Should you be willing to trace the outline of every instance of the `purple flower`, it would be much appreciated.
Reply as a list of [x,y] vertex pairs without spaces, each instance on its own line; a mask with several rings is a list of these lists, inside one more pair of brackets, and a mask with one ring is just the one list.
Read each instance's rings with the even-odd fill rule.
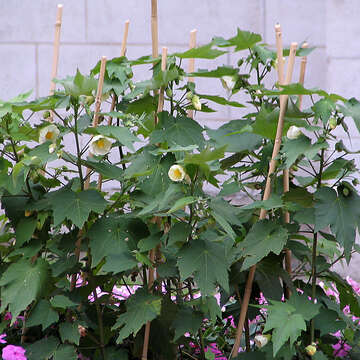
[[9,312],[7,312],[4,317],[4,320],[7,321],[12,319],[12,314]]
[[7,343],[8,342],[4,339],[7,335],[4,333],[2,334],[0,334],[0,343],[3,344]]
[[25,355],[26,350],[19,346],[9,345],[5,346],[2,351],[2,356],[3,360],[27,360],[26,356]]

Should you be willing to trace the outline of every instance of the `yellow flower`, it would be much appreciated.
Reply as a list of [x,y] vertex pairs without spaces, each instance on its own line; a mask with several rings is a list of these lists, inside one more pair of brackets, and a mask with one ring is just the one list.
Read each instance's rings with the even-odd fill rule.
[[291,140],[297,139],[302,133],[300,129],[296,126],[293,125],[292,127],[291,125],[287,132],[287,138]]
[[96,135],[91,141],[89,146],[90,148],[91,153],[98,156],[102,155],[102,156],[107,154],[110,151],[112,143],[111,139],[102,135]]
[[53,124],[51,124],[41,129],[39,135],[39,143],[45,143],[46,141],[50,141],[54,143],[58,137],[60,133],[59,129]]
[[168,172],[168,174],[169,178],[173,181],[178,182],[182,181],[185,177],[186,175],[185,171],[181,165],[175,165],[171,166]]
[[305,349],[305,350],[307,354],[307,355],[312,356],[316,353],[317,349],[316,348],[316,344],[312,343],[312,344],[307,346]]

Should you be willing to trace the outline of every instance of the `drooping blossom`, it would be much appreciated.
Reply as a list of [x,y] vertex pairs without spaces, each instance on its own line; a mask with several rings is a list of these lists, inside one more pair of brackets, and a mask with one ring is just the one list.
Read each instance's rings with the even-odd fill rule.
[[97,156],[103,156],[107,154],[110,150],[112,145],[112,143],[111,139],[102,135],[97,135],[92,138],[92,139],[89,146],[90,148],[91,153]]
[[45,141],[50,141],[54,143],[58,137],[60,133],[60,132],[56,125],[52,124],[41,129],[39,133],[39,143],[41,144],[47,142]]
[[183,167],[180,165],[179,165],[176,164],[171,166],[168,172],[168,175],[171,180],[175,182],[179,182],[183,180],[185,177],[186,173]]
[[2,349],[2,359],[5,360],[27,360],[26,356],[25,355],[26,350],[23,348],[19,346],[12,345],[8,345]]

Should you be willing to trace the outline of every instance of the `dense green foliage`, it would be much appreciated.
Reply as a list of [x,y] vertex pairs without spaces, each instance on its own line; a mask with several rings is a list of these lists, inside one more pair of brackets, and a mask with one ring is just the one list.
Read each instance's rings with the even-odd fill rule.
[[[248,315],[251,323],[242,340],[242,348],[250,338],[249,353],[239,353],[239,359],[306,359],[313,332],[317,350],[315,359],[334,358],[332,344],[337,343],[336,331],[350,345],[352,359],[360,356],[360,328],[350,315],[360,317],[359,297],[348,282],[334,272],[331,266],[342,260],[349,262],[357,248],[355,237],[360,221],[360,198],[356,189],[358,172],[354,159],[356,152],[347,149],[344,140],[360,129],[360,102],[293,83],[281,88],[268,82],[267,75],[275,70],[276,54],[261,43],[260,35],[238,30],[237,35],[229,39],[215,38],[208,45],[168,56],[166,72],[160,70],[160,60],[148,56],[132,61],[123,56],[107,62],[99,127],[92,127],[94,95],[98,85],[99,64],[87,75],[80,74],[57,81],[58,89],[53,96],[27,102],[28,93],[0,104],[0,192],[2,209],[0,250],[1,332],[7,332],[7,341],[24,346],[28,360],[77,359],[78,354],[94,359],[137,359],[141,357],[145,324],[151,320],[149,354],[152,359],[215,359],[214,354],[204,349],[212,343],[228,358],[233,345],[241,300],[249,267],[258,263]],[[181,66],[186,58],[214,59],[230,51],[238,65],[198,70],[190,76],[222,82],[228,93],[226,97],[197,93],[195,83],[187,82],[187,75]],[[282,145],[276,172],[272,178],[272,194],[269,200],[261,201],[279,117],[279,98],[281,94],[289,95]],[[222,106],[243,109],[242,117],[224,124],[216,130],[201,125],[187,116],[187,110],[209,113]],[[148,81],[135,82],[132,75],[134,67],[152,65],[152,75]],[[293,272],[289,275],[283,268],[285,248],[293,253]],[[165,109],[155,121],[159,89],[165,90]],[[266,346],[258,347],[252,342],[258,333],[273,334]],[[282,175],[285,168],[290,169],[290,192],[283,194]],[[325,293],[331,283],[336,285],[339,301]],[[292,125],[303,131],[294,138],[285,135]],[[156,269],[155,282],[148,287],[148,269]],[[268,218],[258,222],[260,208],[268,210]],[[293,292],[289,299],[282,300],[285,287]],[[284,211],[290,211],[291,223],[284,223]],[[176,164],[180,166],[169,178],[169,169]],[[299,110],[299,94],[307,106]],[[112,112],[106,112],[112,100],[116,103]],[[264,295],[268,304],[257,305]],[[54,122],[49,123],[48,110],[53,114]],[[347,304],[351,315],[342,312]],[[244,105],[236,101],[242,95]],[[155,248],[153,259],[148,253]],[[97,185],[101,175],[102,189]],[[307,55],[302,49],[297,56]],[[90,187],[85,186],[91,176]]]

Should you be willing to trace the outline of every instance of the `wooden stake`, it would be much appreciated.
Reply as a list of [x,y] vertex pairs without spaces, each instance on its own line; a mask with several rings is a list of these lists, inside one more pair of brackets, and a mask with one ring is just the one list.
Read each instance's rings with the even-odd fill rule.
[[[292,265],[291,252],[288,248],[285,251],[285,268],[290,277],[292,273]],[[307,60],[307,56],[303,56],[301,60],[300,69],[299,83],[303,85],[304,84],[304,80]],[[283,189],[284,193],[289,192],[289,179],[290,173],[289,169],[284,169],[283,174]],[[290,214],[287,210],[284,215],[284,219],[285,223],[290,223]],[[290,289],[286,286],[286,298],[290,298],[291,293]],[[302,95],[299,95],[299,108],[301,111],[302,101]],[[304,42],[301,48],[308,48],[308,43]]]
[[[56,85],[54,81],[54,80],[57,76],[58,66],[59,54],[60,36],[62,20],[63,5],[62,4],[58,4],[57,6],[57,10],[55,26],[55,32],[53,50],[53,54],[52,69],[51,74],[50,91],[50,95],[53,95],[55,90]],[[49,121],[53,123],[53,113],[51,110],[50,114]]]
[[159,55],[158,49],[159,45],[158,36],[158,13],[157,8],[158,10],[157,4],[157,0],[151,0],[151,23],[152,43],[152,57],[156,59]]
[[[266,184],[263,197],[264,201],[269,199],[271,191],[271,178],[275,171],[276,167],[276,158],[279,152],[281,144],[285,114],[287,105],[288,95],[280,95],[280,111],[275,141],[272,156],[269,167]],[[254,265],[250,268],[247,280],[240,313],[239,321],[237,329],[235,342],[231,354],[233,358],[237,357],[240,345],[243,329],[248,307],[251,294],[253,281],[256,269],[256,265]],[[297,43],[291,43],[289,58],[286,77],[284,85],[288,85],[291,81],[296,53]],[[266,210],[261,208],[259,220],[265,219],[266,215]]]
[[[150,329],[151,322],[148,321],[145,326],[144,340],[142,356],[141,360],[147,360],[148,347],[149,343]],[[167,51],[168,51],[167,47],[163,47],[162,49],[161,70],[164,71],[166,70],[167,60]],[[161,88],[159,95],[159,100],[158,104],[157,113],[163,112],[164,100],[164,88]],[[153,285],[155,277],[155,272],[153,268],[149,268],[148,289],[151,289]],[[155,249],[151,249],[149,255],[151,263],[153,263],[155,259]],[[154,218],[155,222],[161,218]],[[154,118],[157,119],[157,117]]]
[[[193,29],[190,33],[190,36],[189,49],[195,48],[196,46],[196,41],[197,29]],[[195,71],[195,60],[194,58],[190,58],[189,60],[188,67],[188,72],[191,73]],[[194,118],[194,110],[188,110],[187,114],[189,118]],[[188,78],[188,82],[194,82],[194,78],[190,77]]]

